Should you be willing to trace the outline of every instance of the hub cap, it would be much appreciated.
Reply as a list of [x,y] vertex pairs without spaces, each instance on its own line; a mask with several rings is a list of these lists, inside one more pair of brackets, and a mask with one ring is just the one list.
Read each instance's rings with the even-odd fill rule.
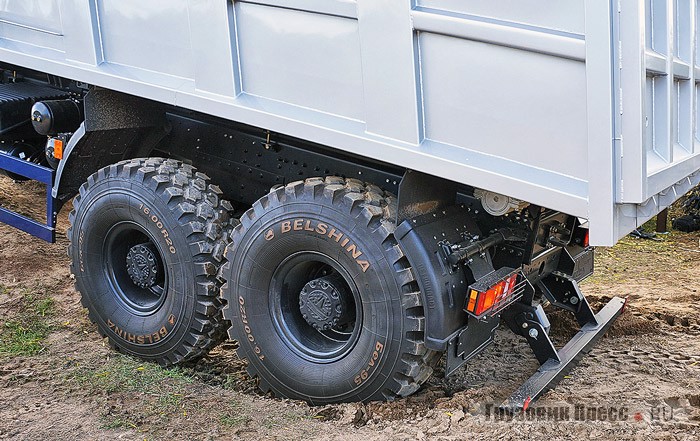
[[156,258],[156,251],[151,243],[144,243],[132,247],[129,251],[126,258],[127,266],[127,271],[133,282],[138,286],[142,288],[149,288],[155,284],[158,274],[158,264]]
[[347,324],[347,301],[348,295],[353,295],[345,292],[346,290],[344,281],[339,274],[335,273],[334,274],[316,279],[307,283],[301,291],[299,305],[302,316],[308,324],[318,331],[327,331],[335,326]]

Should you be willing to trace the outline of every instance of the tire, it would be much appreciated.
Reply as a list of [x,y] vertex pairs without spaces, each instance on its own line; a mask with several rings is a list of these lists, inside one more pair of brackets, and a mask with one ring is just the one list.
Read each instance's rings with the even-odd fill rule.
[[329,177],[307,179],[274,189],[245,213],[232,235],[223,272],[227,280],[221,292],[227,303],[223,315],[231,321],[230,337],[239,341],[239,356],[248,360],[248,373],[259,378],[259,386],[264,392],[273,391],[277,396],[304,400],[315,405],[338,402],[388,400],[414,393],[430,375],[440,355],[424,347],[424,319],[420,293],[409,263],[393,236],[396,199],[377,187],[349,179]]
[[221,341],[229,324],[222,316],[223,304],[219,297],[221,283],[216,273],[224,261],[224,250],[228,242],[222,232],[231,222],[229,215],[232,205],[220,198],[221,191],[209,183],[209,178],[192,167],[171,159],[149,158],[123,161],[99,170],[82,185],[69,218],[71,226],[68,232],[71,270],[84,307],[102,335],[108,337],[111,346],[122,352],[153,361],[165,366],[196,359]]

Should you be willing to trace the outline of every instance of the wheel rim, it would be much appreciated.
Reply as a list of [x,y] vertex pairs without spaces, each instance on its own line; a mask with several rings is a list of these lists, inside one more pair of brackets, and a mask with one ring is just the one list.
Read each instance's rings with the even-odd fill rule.
[[318,252],[299,252],[285,259],[275,270],[271,281],[269,295],[270,312],[278,335],[287,346],[296,353],[307,360],[319,363],[328,363],[339,360],[351,351],[358,339],[362,325],[362,305],[358,290],[352,278],[337,261]]
[[144,316],[155,313],[165,302],[167,295],[168,271],[164,264],[160,248],[147,231],[139,225],[133,222],[122,222],[112,227],[105,236],[103,247],[103,251],[106,258],[104,269],[112,291],[121,305],[136,314]]

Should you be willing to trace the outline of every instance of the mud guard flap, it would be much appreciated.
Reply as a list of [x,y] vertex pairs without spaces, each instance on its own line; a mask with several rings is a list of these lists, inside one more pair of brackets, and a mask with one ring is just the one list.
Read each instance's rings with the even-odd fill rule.
[[470,316],[466,327],[459,332],[456,337],[449,340],[446,358],[445,377],[448,377],[472,358],[480,353],[494,341],[495,333],[496,328],[499,326],[500,316],[489,317],[479,320]]
[[539,369],[499,407],[503,410],[513,413],[526,410],[529,405],[547,391],[556,385],[583,357],[589,351],[599,338],[603,336],[623,310],[626,303],[626,299],[614,297],[595,315],[595,323],[590,322],[584,325],[578,333],[561,349],[557,351],[559,360],[551,358],[542,364]]
[[[448,342],[455,337],[460,330],[467,325],[468,315],[463,309],[465,304],[467,288],[471,282],[463,269],[453,270],[446,262],[440,251],[442,242],[456,243],[463,241],[465,236],[480,235],[480,231],[468,210],[453,206],[439,212],[419,216],[410,220],[403,221],[396,229],[394,236],[403,249],[415,273],[423,300],[425,315],[425,344],[428,349],[442,351],[447,350]],[[470,267],[472,273],[476,271],[478,276],[494,271],[488,253],[482,258],[475,258]]]

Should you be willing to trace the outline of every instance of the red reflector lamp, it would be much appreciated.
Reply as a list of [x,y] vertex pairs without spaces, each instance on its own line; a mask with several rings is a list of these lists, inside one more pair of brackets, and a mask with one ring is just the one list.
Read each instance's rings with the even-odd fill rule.
[[524,277],[520,271],[509,268],[501,268],[480,279],[469,287],[465,310],[470,314],[478,318],[488,315],[493,315],[521,297],[525,289],[526,283]]

